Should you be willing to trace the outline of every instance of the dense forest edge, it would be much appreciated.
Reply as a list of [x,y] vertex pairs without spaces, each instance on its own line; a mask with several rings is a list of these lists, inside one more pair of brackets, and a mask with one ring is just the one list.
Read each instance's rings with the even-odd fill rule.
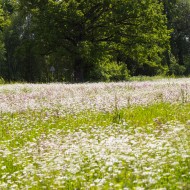
[[7,82],[21,81],[28,82],[48,82],[55,81],[59,82],[63,81],[68,82],[119,81],[123,81],[135,76],[190,76],[190,0],[120,0],[95,0],[84,1],[82,0],[33,0],[29,1],[23,0],[0,0],[0,83]]

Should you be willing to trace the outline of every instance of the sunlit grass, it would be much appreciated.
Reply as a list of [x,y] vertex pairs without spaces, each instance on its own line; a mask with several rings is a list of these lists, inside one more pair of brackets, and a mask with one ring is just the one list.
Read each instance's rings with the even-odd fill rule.
[[[46,106],[39,108],[30,106],[26,109],[21,109],[23,106],[16,102],[15,105],[21,106],[14,111],[9,112],[2,109],[0,113],[0,189],[4,190],[11,189],[29,189],[33,190],[44,189],[88,189],[93,190],[106,189],[137,190],[156,189],[165,190],[169,189],[173,190],[177,189],[186,190],[190,189],[190,115],[189,92],[186,84],[183,92],[180,84],[179,92],[176,101],[172,103],[166,98],[168,93],[157,91],[152,83],[138,83],[133,86],[129,83],[127,86],[127,93],[132,91],[135,98],[135,93],[139,94],[138,89],[154,88],[155,92],[154,98],[148,103],[135,104],[130,103],[123,106],[122,101],[127,95],[123,94],[125,85],[112,84],[116,95],[110,100],[111,84],[106,84],[99,87],[95,85],[90,90],[90,86],[76,86],[81,92],[85,91],[85,96],[81,105],[77,100],[70,111],[57,101],[53,100],[57,103],[52,105],[52,107]],[[10,87],[5,93],[9,96],[11,102],[13,102],[12,96],[18,92],[22,88],[21,97],[27,104],[31,101],[28,97],[34,98],[33,89],[22,85],[16,91]],[[96,109],[86,106],[88,97],[91,101],[99,93],[97,89],[103,90],[105,105],[100,106],[98,97],[97,105],[93,104]],[[45,86],[43,94],[50,94],[50,97],[40,97],[37,95],[38,100],[47,102],[52,95],[50,89]],[[79,93],[75,95],[72,90],[76,87],[72,86],[66,91],[70,93],[69,100],[70,96],[74,99]],[[117,90],[121,91],[122,100],[118,94]],[[176,95],[172,90],[171,99]],[[173,83],[172,88],[177,85]],[[168,91],[171,91],[169,84]],[[59,99],[62,93],[59,93]]]
[[[1,148],[0,168],[1,188],[6,189],[15,186],[16,189],[26,189],[27,187],[31,189],[73,189],[78,188],[85,189],[90,186],[90,189],[125,189],[151,188],[189,189],[189,179],[190,162],[188,161],[190,150],[189,146],[190,142],[189,138],[190,132],[190,104],[176,104],[160,103],[147,106],[136,106],[112,112],[92,112],[88,111],[76,114],[58,115],[52,111],[47,117],[47,110],[40,112],[29,111],[21,114],[17,113],[11,114],[1,114]],[[63,165],[69,171],[63,171]],[[66,153],[69,149],[71,153]],[[95,158],[99,154],[100,158]],[[158,161],[165,162],[159,164]],[[67,155],[69,159],[64,158]],[[114,146],[112,150],[110,146]]]

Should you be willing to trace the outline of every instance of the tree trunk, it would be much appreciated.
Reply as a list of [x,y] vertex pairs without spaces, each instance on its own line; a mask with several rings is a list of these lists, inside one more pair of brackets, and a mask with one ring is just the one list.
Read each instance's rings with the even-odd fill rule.
[[180,35],[177,40],[176,42],[178,50],[178,61],[179,65],[184,65],[183,52],[183,37]]
[[84,67],[83,63],[82,58],[76,58],[74,64],[74,69],[73,67],[74,71],[74,82],[84,82]]

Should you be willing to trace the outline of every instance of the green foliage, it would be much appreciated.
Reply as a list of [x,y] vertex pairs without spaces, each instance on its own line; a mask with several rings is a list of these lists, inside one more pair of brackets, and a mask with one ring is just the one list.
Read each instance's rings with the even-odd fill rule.
[[114,61],[112,61],[108,58],[105,57],[105,58],[97,63],[95,67],[95,71],[92,71],[92,78],[99,81],[108,81],[106,82],[113,81],[120,81],[127,80],[129,77],[129,72],[125,63],[120,62],[118,63]]
[[1,77],[0,78],[0,84],[5,84],[5,80]]
[[[4,27],[8,24],[6,19],[4,18],[7,18],[3,15],[5,15],[5,12],[2,7],[2,3],[0,0],[0,62],[2,62],[4,58],[5,52],[4,44],[3,39],[3,31]],[[1,64],[0,67],[1,69]],[[0,73],[1,75],[1,71]]]
[[186,69],[184,65],[179,65],[177,61],[173,55],[172,54],[170,59],[169,72],[168,70],[169,74],[174,75],[181,75],[182,76],[185,72]]
[[5,52],[6,52],[3,40],[3,35],[0,31],[0,62],[4,61]]
[[[117,80],[124,80],[128,78],[128,75],[146,75],[150,76],[171,74],[172,75],[188,75],[190,72],[190,62],[189,56],[190,46],[189,21],[188,16],[190,12],[189,0],[173,0],[169,1],[149,0],[120,1],[119,4],[116,0],[78,1],[74,0],[62,1],[51,0],[39,1],[34,0],[30,1],[20,0],[1,0],[0,17],[0,75],[7,80],[23,80],[31,82],[66,81],[83,81],[104,80],[108,81]],[[50,70],[52,64],[56,69],[52,79]],[[170,57],[170,51],[176,60]],[[112,57],[108,61],[108,57]]]
[[[146,75],[150,76],[171,74],[172,75],[188,75],[190,72],[190,63],[189,55],[190,47],[189,18],[190,8],[188,0],[167,0],[163,1],[157,0],[141,0],[127,1],[123,0],[119,1],[112,0],[108,1],[102,0],[79,1],[75,0],[62,1],[52,0],[37,1],[13,0],[1,0],[0,19],[0,27],[1,31],[0,44],[0,75],[9,80],[23,80],[31,82],[66,81],[82,81],[105,80],[109,81],[116,80],[124,80],[128,74],[133,75]],[[49,70],[52,65],[56,68],[53,79]],[[170,52],[175,57],[176,63],[170,56]],[[113,57],[108,61],[107,56]]]
[[8,28],[10,26],[11,22],[11,14],[13,13],[12,4],[12,3],[16,1],[12,0],[8,0],[4,1],[5,0],[0,0],[0,77],[3,76],[5,76],[7,71],[6,64],[7,64],[6,55],[7,51],[6,47],[5,42],[6,28]]
[[97,64],[99,59],[105,59],[102,57],[109,55],[115,55],[115,61],[117,58],[117,52],[123,52],[126,58],[129,57],[133,60],[137,61],[140,65],[146,64],[155,65],[159,65],[162,59],[162,53],[168,48],[169,32],[166,26],[166,17],[162,14],[163,6],[159,1],[152,0],[148,1],[120,1],[120,3],[114,0],[108,1],[99,0],[95,2],[93,1],[80,1],[70,0],[66,2],[64,1],[46,0],[43,4],[39,1],[32,1],[29,3],[26,1],[20,1],[22,10],[28,15],[32,15],[33,31],[40,54],[49,55],[53,53],[55,55],[58,51],[62,50],[62,57],[66,55],[69,60],[70,64],[69,70],[73,70],[74,80],[89,80],[85,75]]
[[169,73],[172,74],[177,75],[181,75],[188,74],[190,70],[189,69],[189,61],[188,56],[189,58],[190,44],[189,38],[190,36],[190,23],[189,19],[190,9],[190,1],[188,0],[173,0],[171,1],[164,1],[165,11],[167,15],[168,21],[168,28],[172,29],[170,44],[171,44],[171,50],[172,56],[166,56],[168,57]]

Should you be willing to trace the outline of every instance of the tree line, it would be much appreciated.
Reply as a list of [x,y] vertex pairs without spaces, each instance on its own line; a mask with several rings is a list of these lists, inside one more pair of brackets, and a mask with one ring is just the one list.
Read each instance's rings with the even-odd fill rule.
[[46,82],[55,81],[83,82],[86,81],[108,81],[127,80],[129,76],[146,75],[150,76],[157,75],[190,75],[190,5],[188,0],[84,0],[0,0],[0,76],[8,81]]

